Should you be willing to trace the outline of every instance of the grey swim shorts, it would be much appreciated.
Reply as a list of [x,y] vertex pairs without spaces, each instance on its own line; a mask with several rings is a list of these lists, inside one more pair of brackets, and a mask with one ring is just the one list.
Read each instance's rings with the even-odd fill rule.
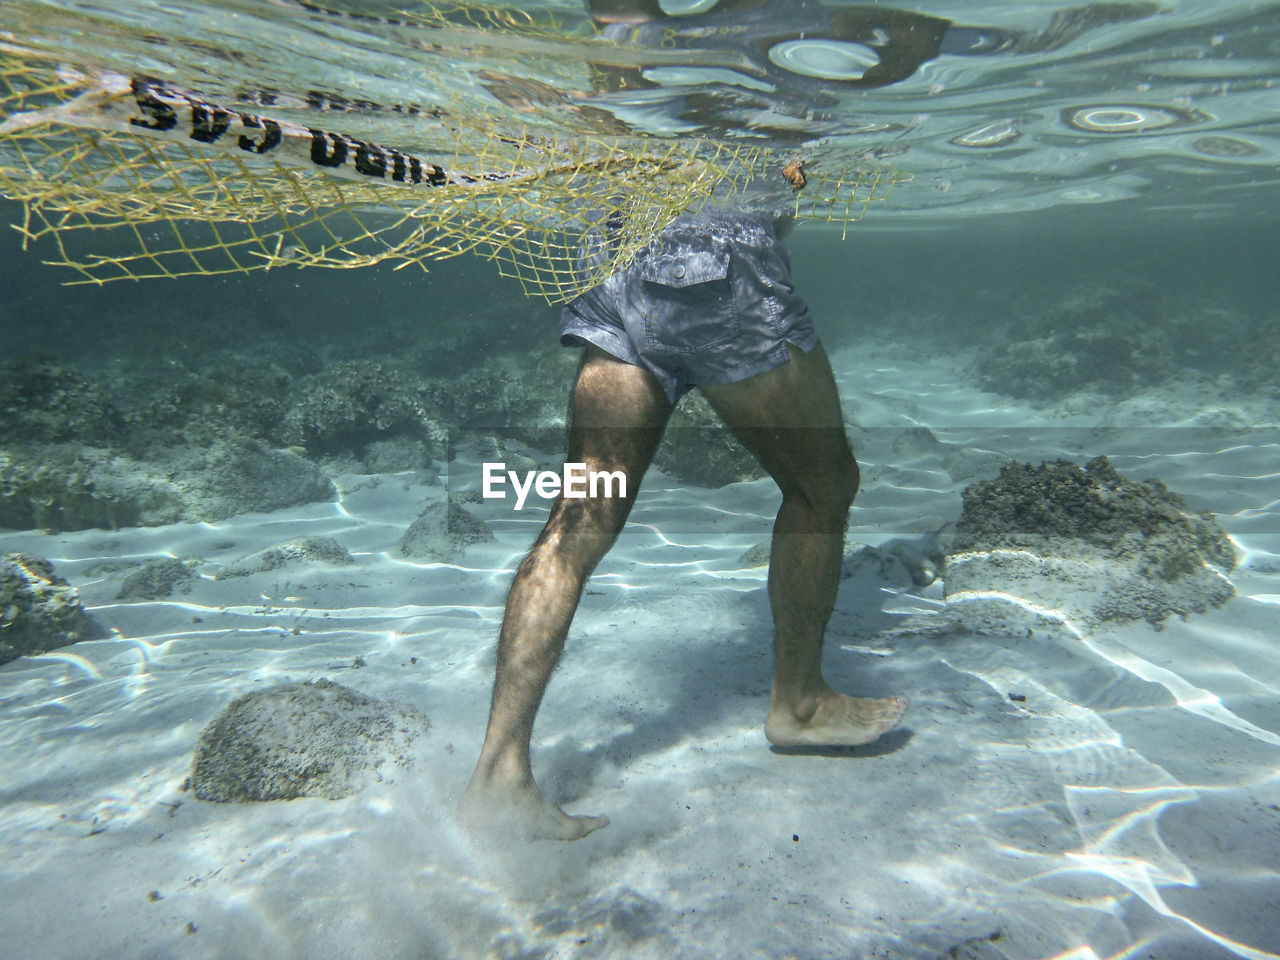
[[630,265],[567,304],[562,315],[562,342],[569,347],[590,343],[623,361],[652,371],[673,403],[694,386],[735,382],[780,366],[789,359],[788,343],[808,353],[818,342],[805,301],[793,290],[788,252],[777,239],[771,216],[757,214],[704,212],[675,219]]

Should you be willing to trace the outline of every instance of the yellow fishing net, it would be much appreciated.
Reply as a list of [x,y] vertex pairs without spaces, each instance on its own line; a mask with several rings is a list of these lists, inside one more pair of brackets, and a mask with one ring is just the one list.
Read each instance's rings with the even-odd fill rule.
[[[759,147],[702,139],[558,137],[495,128],[483,118],[464,124],[442,112],[438,127],[452,143],[448,156],[418,157],[349,137],[273,121],[161,87],[71,72],[46,59],[11,49],[0,53],[0,193],[23,204],[23,244],[40,242],[46,261],[70,266],[86,282],[248,272],[283,265],[351,268],[387,262],[401,268],[471,252],[494,261],[530,293],[554,303],[570,299],[625,264],[677,214],[741,195],[764,178],[780,178],[788,160]],[[847,222],[859,219],[871,203],[882,201],[904,177],[891,170],[869,168],[809,177],[796,199],[798,216]]]

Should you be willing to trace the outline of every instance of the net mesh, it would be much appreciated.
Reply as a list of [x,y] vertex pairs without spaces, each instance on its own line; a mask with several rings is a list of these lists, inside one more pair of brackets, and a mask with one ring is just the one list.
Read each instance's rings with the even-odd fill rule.
[[[113,110],[136,111],[140,98],[129,86],[110,88],[28,53],[0,51],[0,192],[24,206],[19,229],[26,244],[43,242],[47,262],[64,264],[78,273],[73,282],[102,284],[114,280],[240,273],[285,265],[344,268],[386,263],[402,268],[469,253],[497,262],[501,273],[518,279],[526,292],[556,303],[570,299],[631,260],[675,216],[708,203],[730,201],[767,178],[778,179],[788,160],[760,147],[703,139],[549,137],[532,132],[497,134],[488,120],[443,128],[453,143],[447,159],[431,158],[443,184],[403,183],[319,166],[299,150],[260,157],[246,146],[221,148],[210,141],[223,113],[210,104],[195,108],[195,127],[162,133],[134,119],[115,129],[100,120]],[[813,176],[795,197],[798,217],[848,223],[859,219],[873,203],[883,202],[905,177],[891,169],[869,166]],[[373,159],[402,173],[408,154],[365,145],[365,174]],[[224,111],[244,123],[272,124],[236,111]],[[346,137],[345,144],[358,152],[363,142]]]

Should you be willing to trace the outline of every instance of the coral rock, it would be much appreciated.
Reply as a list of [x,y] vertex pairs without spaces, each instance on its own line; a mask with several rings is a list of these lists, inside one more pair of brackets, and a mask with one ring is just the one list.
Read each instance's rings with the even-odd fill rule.
[[372,698],[324,679],[315,682],[289,683],[246,694],[232,703],[202,731],[195,754],[191,782],[196,798],[218,802],[287,800],[302,797],[338,799],[354,794],[370,782],[390,779],[392,769],[411,764],[414,741],[428,732],[428,719],[414,708]]

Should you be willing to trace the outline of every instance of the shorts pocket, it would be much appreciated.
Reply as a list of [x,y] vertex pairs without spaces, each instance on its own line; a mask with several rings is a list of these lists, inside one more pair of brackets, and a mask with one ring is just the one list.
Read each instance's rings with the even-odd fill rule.
[[729,248],[697,249],[678,245],[658,253],[650,253],[635,263],[635,272],[641,289],[637,290],[639,311],[643,319],[643,335],[646,346],[666,352],[685,354],[697,353],[733,340],[739,334],[740,322],[730,275],[731,257]]

